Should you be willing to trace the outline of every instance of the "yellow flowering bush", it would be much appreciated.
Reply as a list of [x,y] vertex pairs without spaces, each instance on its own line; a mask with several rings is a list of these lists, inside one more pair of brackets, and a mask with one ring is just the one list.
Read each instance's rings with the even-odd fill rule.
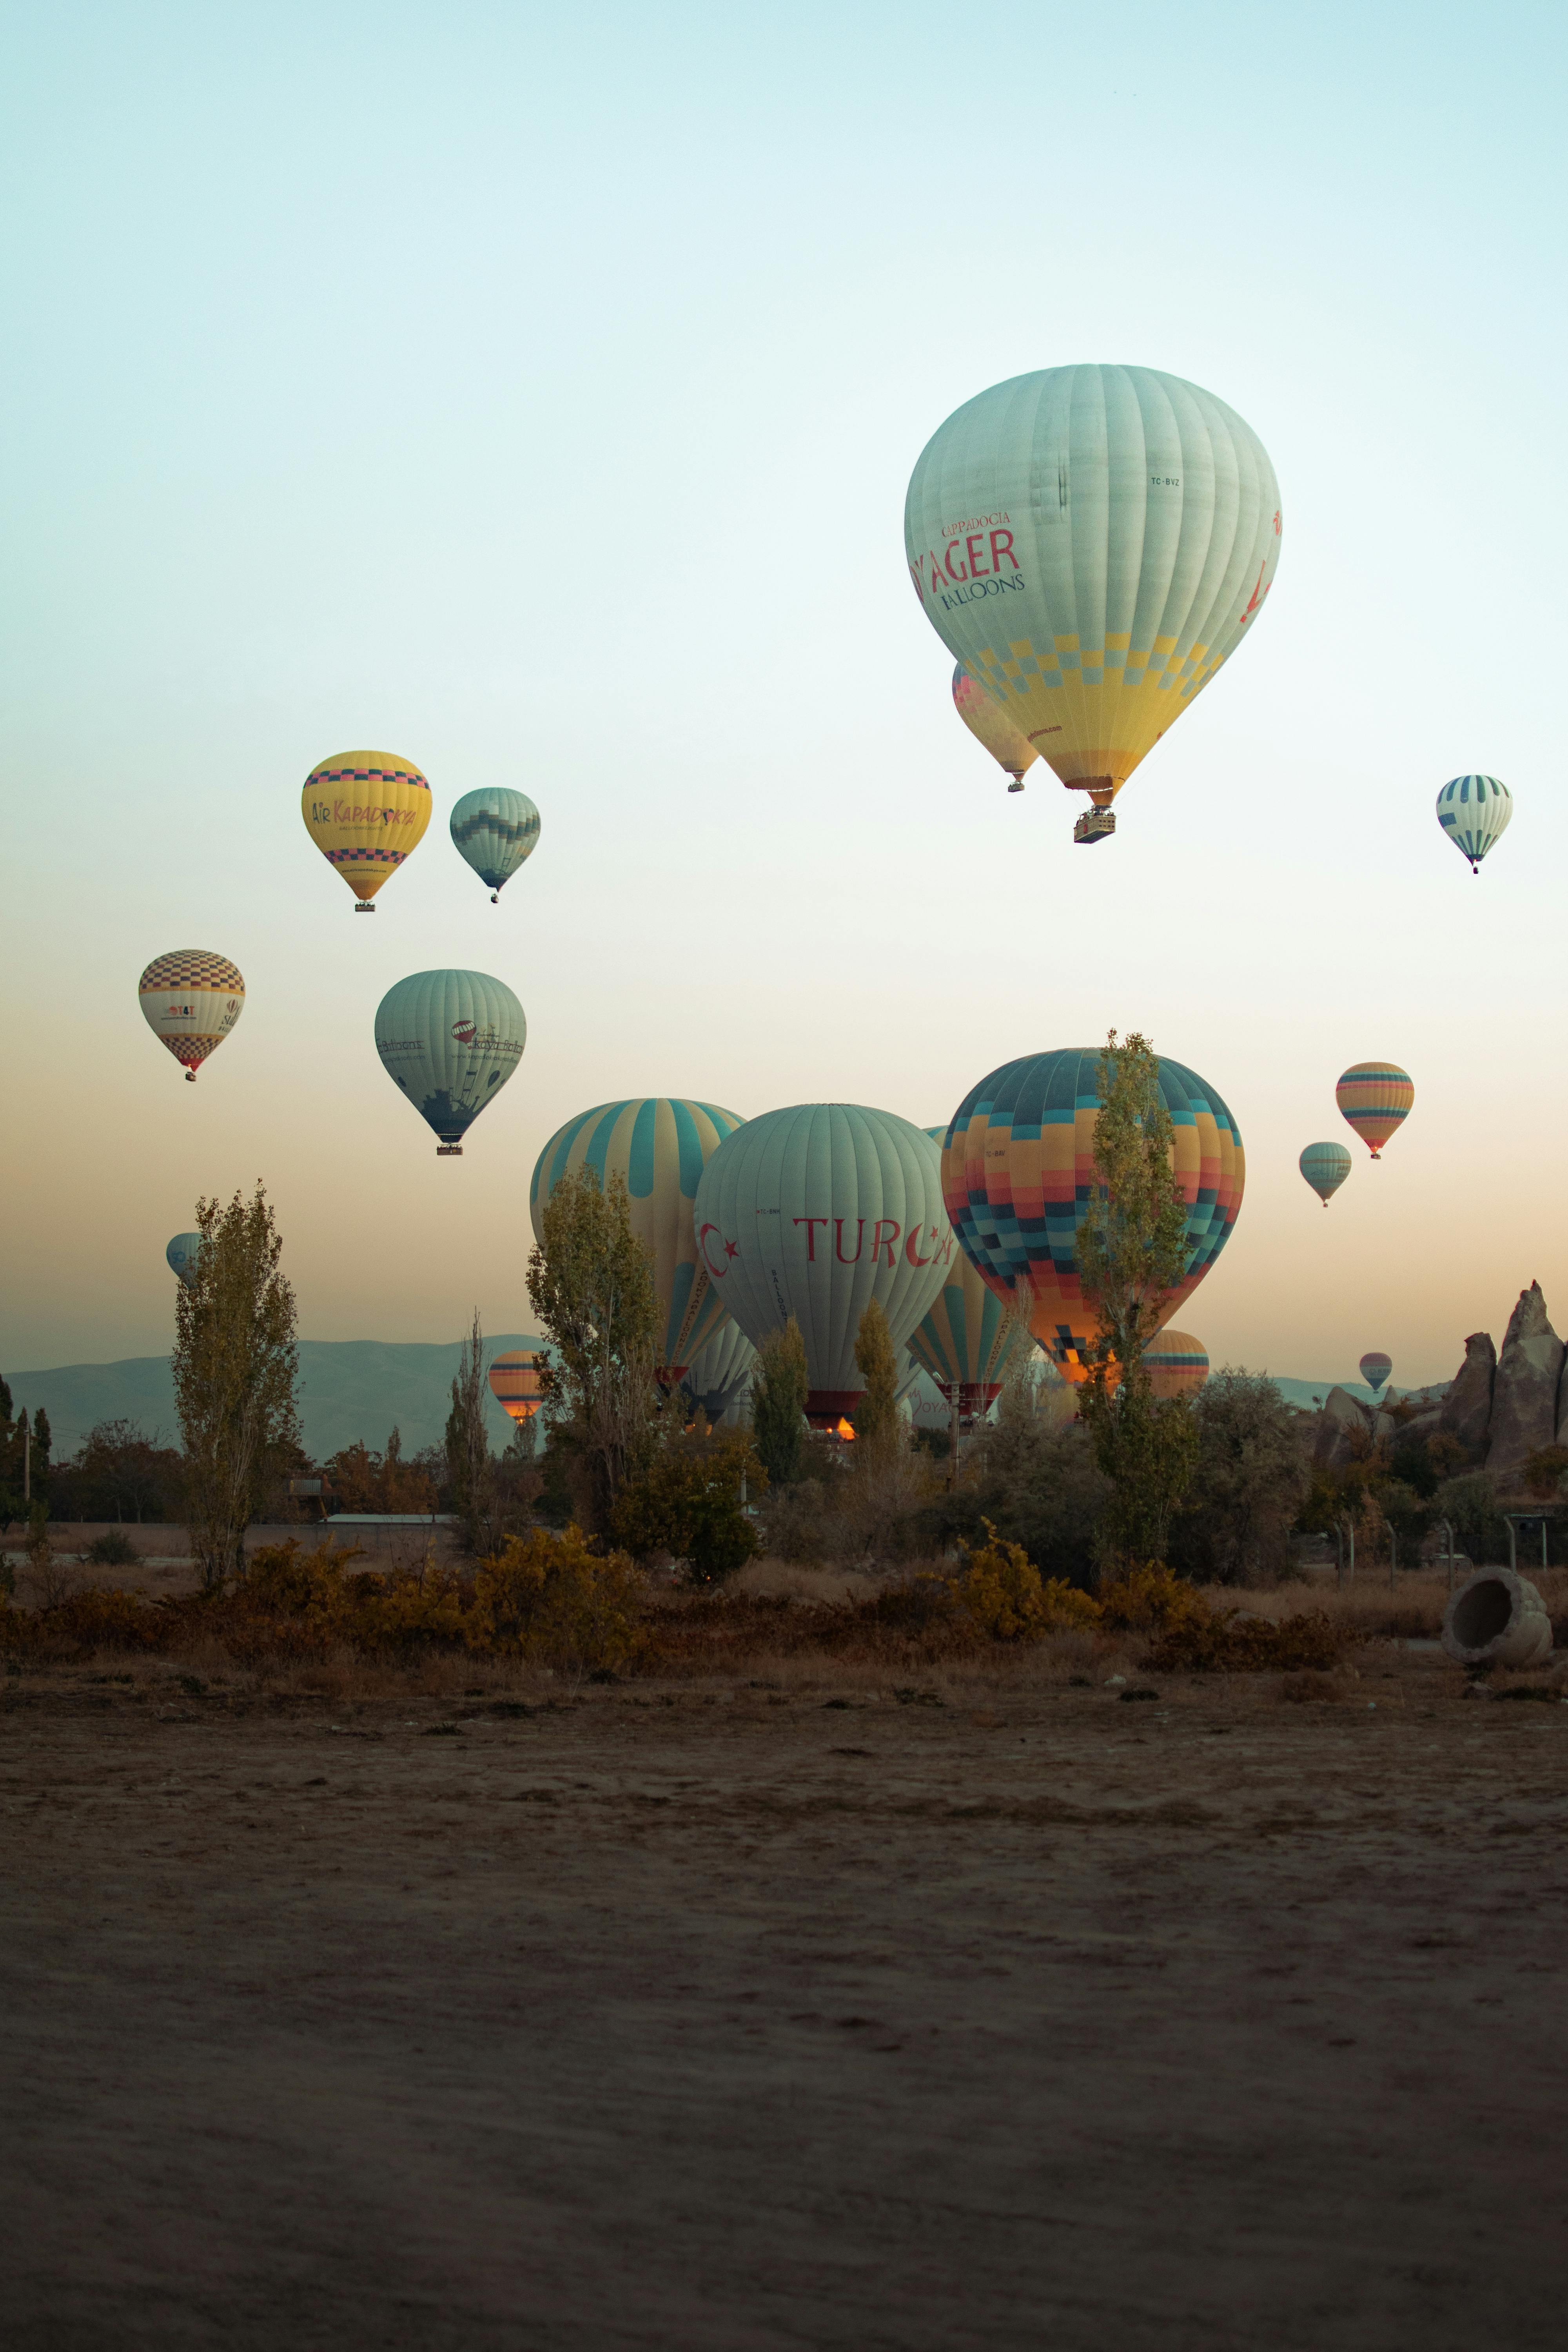
[[961,1571],[953,1580],[956,1596],[981,1633],[994,1640],[1009,1642],[1035,1639],[1058,1629],[1095,1625],[1101,1615],[1095,1600],[1060,1578],[1044,1580],[1021,1546],[1000,1539],[991,1521],[984,1520],[987,1542],[973,1549],[961,1544]]

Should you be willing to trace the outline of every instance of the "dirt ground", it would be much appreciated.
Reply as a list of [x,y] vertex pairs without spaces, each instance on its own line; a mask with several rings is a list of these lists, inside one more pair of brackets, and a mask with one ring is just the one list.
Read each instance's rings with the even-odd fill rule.
[[489,2347],[1058,2347],[1171,2352],[1525,2352],[1563,2342],[1568,1705],[1469,1700],[1440,1655],[1385,1646],[1327,1702],[1285,1703],[1279,1677],[1181,1685],[1132,1704],[1107,1687],[937,1675],[900,1696],[868,1673],[447,1698],[191,1690],[163,1663],[111,1681],[64,1667],[0,1681],[0,2332],[12,2352],[127,2346]]

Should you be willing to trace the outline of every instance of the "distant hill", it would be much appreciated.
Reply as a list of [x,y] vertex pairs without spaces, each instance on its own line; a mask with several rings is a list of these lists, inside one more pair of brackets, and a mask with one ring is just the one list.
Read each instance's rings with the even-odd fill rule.
[[[399,1428],[405,1454],[441,1440],[450,1401],[450,1384],[458,1370],[461,1343],[301,1342],[300,1348],[301,1415],[306,1450],[318,1461],[359,1439],[379,1452],[394,1425]],[[169,1359],[153,1357],[7,1374],[16,1409],[47,1410],[57,1459],[74,1451],[95,1423],[122,1418],[141,1424],[149,1436],[158,1430],[164,1444],[178,1443]],[[509,1441],[511,1425],[494,1400],[488,1400],[487,1421],[492,1444],[499,1452]],[[525,1334],[486,1337],[487,1362],[508,1349],[539,1343]]]

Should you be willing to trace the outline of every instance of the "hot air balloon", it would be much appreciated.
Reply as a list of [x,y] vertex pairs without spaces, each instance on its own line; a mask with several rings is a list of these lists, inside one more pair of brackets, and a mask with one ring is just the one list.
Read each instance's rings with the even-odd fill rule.
[[1336,1101],[1343,1118],[1368,1145],[1373,1160],[1381,1158],[1381,1147],[1398,1130],[1413,1105],[1414,1085],[1406,1072],[1387,1061],[1370,1061],[1350,1066],[1336,1085]]
[[1102,809],[1246,635],[1271,587],[1280,542],[1280,504],[1272,466],[1255,433],[1219,399],[1185,381],[1148,368],[1089,364],[1060,367],[1010,379],[973,397],[938,429],[916,463],[906,499],[906,560],[926,614],[949,650],[1069,789],[1085,790]]
[[530,1347],[500,1354],[491,1364],[488,1377],[492,1394],[509,1418],[517,1425],[530,1421],[538,1411],[542,1399],[538,1366],[541,1358],[546,1351],[541,1347]]
[[[969,1093],[953,1117],[942,1159],[944,1197],[960,1244],[998,1298],[1028,1306],[1033,1335],[1066,1378],[1077,1383],[1087,1379],[1099,1333],[1082,1296],[1077,1242],[1097,1180],[1093,1157],[1094,1127],[1099,1111],[1099,1051],[1063,1049],[1021,1058],[992,1073]],[[1235,1118],[1214,1089],[1190,1069],[1162,1055],[1158,1060],[1160,1092],[1174,1124],[1175,1173],[1188,1209],[1186,1272],[1163,1305],[1166,1316],[1177,1313],[1224,1249],[1239,1213],[1245,1177],[1244,1153]]]
[[202,1245],[202,1235],[195,1231],[175,1235],[167,1244],[166,1260],[170,1267],[186,1287],[193,1286],[196,1259]]
[[853,1105],[815,1103],[775,1110],[742,1127],[715,1151],[698,1185],[695,1215],[698,1249],[723,1304],[754,1344],[795,1315],[805,1342],[809,1385],[806,1413],[819,1426],[831,1427],[852,1411],[864,1384],[853,1355],[861,1317],[873,1296],[884,1308],[895,1352],[903,1350],[941,1290],[954,1246],[941,1198],[940,1155],[931,1138],[896,1114]]
[[1021,793],[1024,789],[1023,775],[1040,754],[1017,730],[991,696],[974,681],[960,662],[953,669],[952,690],[954,706],[970,731],[1009,777],[1008,793]]
[[301,797],[302,816],[313,842],[355,895],[355,911],[374,911],[374,895],[418,845],[431,818],[432,798],[427,780],[412,763],[386,751],[349,751],[320,762],[306,780]]
[[530,856],[540,839],[541,821],[538,808],[527,795],[511,789],[486,786],[464,795],[453,808],[449,832],[455,846],[491,892],[492,904],[498,900],[500,890]]
[[696,1354],[680,1386],[693,1404],[700,1406],[710,1423],[718,1423],[746,1390],[756,1361],[756,1350],[737,1324],[726,1314],[718,1331]]
[[1166,1326],[1144,1351],[1143,1365],[1150,1377],[1152,1391],[1158,1400],[1194,1393],[1208,1378],[1209,1355],[1202,1343],[1190,1335]]
[[211,950],[174,950],[153,959],[139,980],[139,1003],[149,1025],[184,1068],[187,1081],[195,1083],[197,1066],[220,1045],[237,1022],[245,1003],[245,983],[236,964]]
[[1512,813],[1511,793],[1498,779],[1473,773],[1452,780],[1440,790],[1436,802],[1439,824],[1469,862],[1473,875],[1479,875],[1479,864],[1508,827]]
[[1373,1391],[1374,1397],[1388,1381],[1392,1370],[1392,1360],[1388,1355],[1380,1351],[1371,1351],[1361,1358],[1359,1368],[1363,1381]]
[[[971,1420],[986,1412],[999,1392],[1004,1372],[1024,1328],[1021,1319],[1009,1314],[962,1250],[949,1259],[942,1291],[909,1341],[910,1356],[933,1380],[950,1406],[956,1395],[961,1419]],[[944,1125],[924,1130],[939,1146],[946,1139],[947,1129]]]
[[587,1164],[597,1172],[602,1188],[617,1173],[626,1181],[633,1233],[652,1253],[662,1324],[659,1335],[659,1365],[664,1377],[679,1381],[724,1322],[725,1304],[713,1290],[693,1229],[693,1206],[703,1166],[742,1120],[728,1109],[684,1098],[640,1098],[600,1105],[570,1119],[548,1140],[535,1166],[530,1191],[530,1212],[536,1238],[542,1240],[542,1209],[561,1178]]
[[1352,1168],[1352,1156],[1345,1147],[1331,1140],[1310,1144],[1300,1155],[1299,1166],[1303,1178],[1320,1196],[1325,1210],[1331,1198],[1346,1179]]
[[518,999],[504,982],[479,971],[447,970],[415,973],[395,984],[381,1001],[374,1018],[375,1044],[385,1069],[438,1136],[437,1156],[461,1156],[463,1135],[513,1073],[526,1045],[526,1018]]

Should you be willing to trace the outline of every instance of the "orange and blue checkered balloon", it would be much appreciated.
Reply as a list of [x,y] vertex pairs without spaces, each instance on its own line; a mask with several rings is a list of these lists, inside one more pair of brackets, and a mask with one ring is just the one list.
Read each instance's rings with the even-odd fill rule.
[[1336,1087],[1336,1100],[1342,1117],[1369,1146],[1373,1160],[1380,1159],[1382,1146],[1399,1129],[1414,1103],[1414,1087],[1408,1074],[1391,1062],[1377,1060],[1352,1066],[1342,1075]]
[[[1005,1302],[1029,1301],[1031,1332],[1065,1377],[1078,1382],[1087,1378],[1099,1332],[1098,1318],[1083,1298],[1078,1241],[1099,1181],[1094,1163],[1094,1132],[1100,1107],[1100,1049],[1060,1049],[1020,1058],[990,1074],[963,1099],[949,1126],[942,1159],[943,1199],[961,1245],[989,1287]],[[1177,1312],[1223,1251],[1240,1211],[1246,1161],[1236,1119],[1214,1089],[1194,1071],[1162,1055],[1158,1063],[1160,1092],[1173,1122],[1175,1174],[1187,1208],[1187,1251],[1184,1275],[1164,1302],[1164,1319]]]

